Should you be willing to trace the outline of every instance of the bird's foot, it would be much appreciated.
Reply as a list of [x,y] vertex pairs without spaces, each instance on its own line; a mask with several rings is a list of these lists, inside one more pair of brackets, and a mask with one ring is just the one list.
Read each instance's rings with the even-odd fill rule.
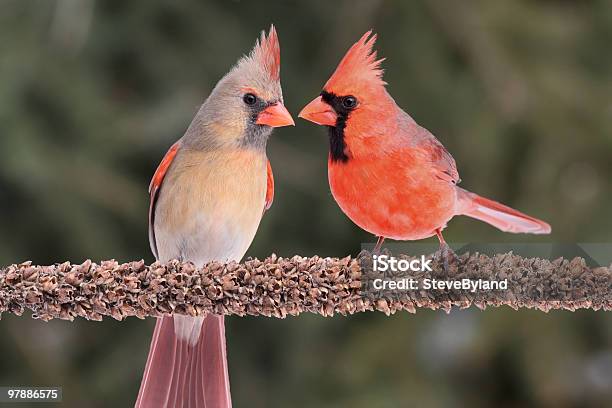
[[384,242],[385,238],[381,236],[379,236],[377,240],[377,242],[373,250],[372,254],[376,255],[380,255],[381,254],[382,246]]
[[444,272],[451,274],[455,272],[458,267],[459,262],[459,258],[449,245],[445,242],[440,244],[439,256],[443,266]]

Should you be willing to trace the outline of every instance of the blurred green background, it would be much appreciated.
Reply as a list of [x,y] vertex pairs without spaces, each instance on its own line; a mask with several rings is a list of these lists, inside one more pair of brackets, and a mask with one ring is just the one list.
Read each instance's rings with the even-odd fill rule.
[[[152,260],[147,237],[148,182],[164,152],[182,133],[216,81],[252,46],[260,30],[276,24],[282,46],[282,78],[286,105],[294,115],[317,94],[348,47],[371,27],[379,34],[378,44],[391,94],[417,121],[438,136],[455,157],[465,187],[545,219],[554,226],[551,237],[511,236],[469,218],[452,220],[445,235],[450,242],[609,242],[612,228],[612,152],[612,2],[606,1],[279,1],[92,1],[2,0],[0,10],[0,266],[29,259],[41,264],[84,259]],[[233,397],[235,407],[515,407],[534,406],[563,407],[612,406],[612,319],[609,314],[584,311],[544,313],[501,309],[450,313],[424,311],[387,317],[376,313],[328,319],[308,315],[282,320],[259,318],[227,318],[227,330]],[[128,407],[135,400],[154,322],[131,319],[125,322],[42,322],[6,315],[0,322],[0,385],[62,385],[65,407]],[[295,128],[282,128],[273,133],[268,150],[277,182],[274,206],[266,215],[249,254],[260,258],[270,253],[336,256],[358,253],[361,243],[372,240],[341,213],[330,195],[326,175],[327,140],[324,130],[299,119]]]

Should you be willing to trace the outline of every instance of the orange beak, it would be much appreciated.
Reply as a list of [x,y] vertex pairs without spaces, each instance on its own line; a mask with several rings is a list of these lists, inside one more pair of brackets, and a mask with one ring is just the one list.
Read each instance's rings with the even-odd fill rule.
[[320,125],[332,126],[336,126],[337,114],[331,106],[322,100],[321,95],[312,101],[302,109],[298,116],[302,118]]
[[269,106],[259,113],[256,124],[262,125],[266,125],[272,127],[294,126],[295,124],[290,114],[285,107],[280,101],[274,104]]

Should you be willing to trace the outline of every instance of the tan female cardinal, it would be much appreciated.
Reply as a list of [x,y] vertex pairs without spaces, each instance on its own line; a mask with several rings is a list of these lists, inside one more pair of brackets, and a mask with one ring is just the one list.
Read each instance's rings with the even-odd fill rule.
[[439,141],[426,129],[420,126],[396,104],[385,88],[380,63],[373,48],[376,36],[370,31],[351,47],[325,85],[321,94],[300,112],[299,117],[328,127],[330,146],[328,165],[329,182],[333,196],[345,214],[360,227],[378,237],[377,250],[385,238],[400,240],[417,240],[437,235],[444,253],[450,252],[441,234],[448,221],[455,215],[466,215],[486,222],[503,231],[517,233],[548,234],[551,230],[548,224],[501,204],[456,187],[460,180],[454,159]]
[[[293,125],[293,120],[284,106],[280,81],[280,50],[276,31],[272,25],[267,37],[264,32],[250,54],[242,58],[232,70],[221,79],[199,110],[183,137],[171,147],[154,174],[150,187],[149,237],[152,251],[158,260],[164,262],[174,259],[191,262],[200,267],[210,261],[239,261],[250,246],[264,212],[272,203],[274,191],[273,175],[266,154],[266,143],[274,127]],[[222,408],[231,406],[224,331],[223,316],[208,315],[204,317],[164,317],[157,321],[136,407],[190,407]]]

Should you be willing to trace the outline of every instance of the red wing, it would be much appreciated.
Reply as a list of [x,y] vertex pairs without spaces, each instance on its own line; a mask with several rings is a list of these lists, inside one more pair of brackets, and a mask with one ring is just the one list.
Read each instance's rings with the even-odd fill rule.
[[158,257],[157,245],[156,242],[154,229],[155,207],[159,195],[159,191],[163,182],[164,178],[178,151],[180,142],[176,142],[168,151],[163,158],[154,174],[149,187],[150,198],[149,217],[149,238],[152,251],[157,260]]
[[274,196],[274,178],[270,162],[268,159],[267,164],[267,187],[265,199],[265,204],[264,211],[268,210],[271,206],[273,202]]
[[459,176],[455,161],[451,154],[446,149],[430,132],[423,128],[422,127],[419,137],[420,141],[418,144],[420,148],[426,155],[436,170],[436,176],[443,180],[450,182],[457,185],[461,180]]
[[456,184],[460,182],[459,176],[455,161],[453,158],[443,145],[438,142],[437,144],[433,144],[427,147],[429,148],[432,161],[438,172],[437,176],[442,179]]

